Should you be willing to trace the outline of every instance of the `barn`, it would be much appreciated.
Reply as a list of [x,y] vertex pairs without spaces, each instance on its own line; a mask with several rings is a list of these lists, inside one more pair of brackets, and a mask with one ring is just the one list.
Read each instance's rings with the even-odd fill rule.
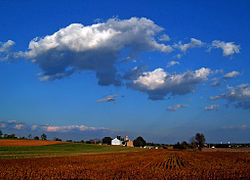
[[122,145],[122,141],[117,138],[116,138],[111,141],[111,145],[115,145],[119,146]]

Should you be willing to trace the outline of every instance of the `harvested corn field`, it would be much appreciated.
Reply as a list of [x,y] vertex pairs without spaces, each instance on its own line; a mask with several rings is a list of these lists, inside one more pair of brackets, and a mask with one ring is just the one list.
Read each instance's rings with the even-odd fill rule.
[[48,158],[9,159],[7,160],[0,160],[0,179],[181,179],[250,179],[250,153],[224,152],[200,152],[180,151],[150,150],[150,151],[138,152],[113,153],[107,154],[94,154],[82,156]]
[[11,139],[0,139],[0,146],[37,146],[48,145],[57,144],[66,143],[66,142],[59,141],[55,141],[39,140],[27,140],[19,139],[21,140]]

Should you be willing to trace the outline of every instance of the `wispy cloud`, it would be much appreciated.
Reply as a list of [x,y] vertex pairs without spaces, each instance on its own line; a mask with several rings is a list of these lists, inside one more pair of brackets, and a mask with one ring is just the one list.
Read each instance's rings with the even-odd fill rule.
[[220,81],[218,80],[220,79],[214,78],[211,80],[213,81],[211,85],[211,86],[215,87],[221,85]]
[[241,73],[237,71],[234,71],[230,72],[224,75],[223,77],[224,79],[228,79],[237,77],[237,76]]
[[167,111],[175,111],[179,109],[180,108],[186,108],[189,106],[185,104],[178,104],[173,106],[168,106]]
[[25,123],[15,120],[9,120],[7,121],[3,121],[1,122],[0,120],[0,128],[7,129],[5,128],[10,129],[20,130],[28,128]]
[[222,74],[224,72],[223,69],[216,69],[214,72],[214,74]]
[[243,125],[235,126],[236,125],[228,126],[223,126],[222,129],[232,129],[233,130],[234,129],[238,129],[243,130],[249,127],[245,124],[241,124]]
[[77,125],[63,126],[59,126],[43,125],[45,126],[41,126],[41,130],[42,129],[47,132],[62,132],[79,131],[90,131],[105,130],[109,130],[106,128],[90,127],[82,125]]
[[24,124],[16,124],[14,127],[14,129],[18,129],[19,130],[24,128],[25,127]]
[[35,133],[44,133],[42,132],[51,133],[80,133],[84,132],[87,134],[97,132],[95,133],[103,132],[112,133],[116,131],[116,130],[111,129],[103,127],[94,127],[82,125],[70,125],[66,126],[54,125],[36,125],[38,124],[29,125],[23,122],[17,121],[12,121],[4,121],[0,122],[0,127],[2,131],[8,130],[6,131],[16,132]]
[[8,120],[8,123],[18,123],[18,121],[16,120]]
[[0,128],[6,128],[7,124],[6,126],[6,123],[0,123]]
[[168,35],[164,34],[165,35],[160,36],[159,41],[170,41],[170,37]]
[[172,66],[180,64],[180,62],[176,61],[170,61],[167,66],[168,67],[172,67]]
[[172,57],[175,58],[179,59],[183,56],[180,54],[178,54]]
[[119,95],[115,94],[113,95],[105,96],[107,97],[103,98],[96,101],[96,102],[100,103],[101,102],[105,102],[103,103],[110,102],[117,102],[117,99],[115,97]]
[[214,105],[206,106],[203,108],[207,111],[218,110],[219,109],[219,105],[217,104],[212,104]]
[[223,51],[223,56],[228,56],[236,53],[240,53],[240,45],[235,45],[234,42],[227,42],[216,40],[215,39],[212,43],[211,48],[221,48]]
[[202,41],[194,38],[191,38],[189,43],[183,44],[182,44],[181,40],[178,44],[174,44],[174,46],[172,47],[180,49],[182,52],[186,52],[188,49],[200,47],[204,44]]
[[39,126],[37,125],[32,125],[31,128],[32,132],[33,131],[39,128]]
[[230,103],[237,103],[233,105],[238,108],[249,109],[250,109],[250,85],[248,84],[241,84],[234,88],[235,87],[228,87],[228,92],[225,93],[217,96],[212,96],[211,95],[210,100],[225,99]]
[[2,42],[0,42],[0,53],[6,53],[10,51],[13,46],[14,46],[15,42],[11,40],[8,40],[8,41],[4,43]]

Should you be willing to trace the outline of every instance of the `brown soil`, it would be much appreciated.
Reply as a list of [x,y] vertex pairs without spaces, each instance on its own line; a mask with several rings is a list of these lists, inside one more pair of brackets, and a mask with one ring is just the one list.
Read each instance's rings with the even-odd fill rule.
[[35,146],[50,145],[55,144],[66,143],[66,142],[59,141],[55,141],[39,140],[22,140],[16,139],[18,140],[14,139],[0,139],[0,146]]

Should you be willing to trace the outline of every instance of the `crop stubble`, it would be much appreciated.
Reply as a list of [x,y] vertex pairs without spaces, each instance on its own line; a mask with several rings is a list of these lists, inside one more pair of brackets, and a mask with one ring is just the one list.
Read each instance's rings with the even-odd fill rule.
[[109,154],[94,154],[83,156],[48,158],[10,159],[12,160],[0,160],[0,179],[181,179],[250,179],[250,153],[222,152],[200,152],[178,151],[154,150],[149,151],[141,152],[111,153]]

